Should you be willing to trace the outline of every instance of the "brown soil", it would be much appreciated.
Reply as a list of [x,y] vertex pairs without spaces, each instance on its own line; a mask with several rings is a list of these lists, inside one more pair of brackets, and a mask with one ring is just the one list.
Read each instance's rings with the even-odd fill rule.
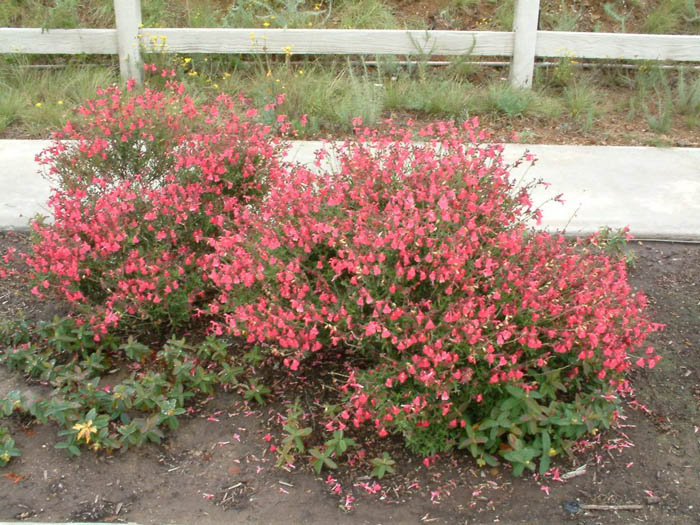
[[[700,353],[700,301],[700,248],[695,245],[638,243],[632,247],[636,258],[631,274],[632,283],[647,293],[655,320],[667,324],[666,330],[655,335],[652,342],[663,358],[655,370],[636,373],[632,379],[641,408],[627,407],[623,427],[603,434],[596,445],[570,460],[556,462],[562,475],[585,465],[585,474],[564,481],[513,477],[508,469],[479,469],[471,458],[461,454],[441,458],[426,468],[420,458],[404,452],[391,452],[398,465],[397,474],[378,481],[378,490],[367,476],[369,469],[344,467],[329,474],[340,484],[341,494],[335,494],[327,471],[317,477],[307,464],[299,463],[292,472],[277,468],[269,446],[282,438],[276,420],[282,405],[249,406],[236,394],[222,393],[198,406],[196,415],[183,419],[180,429],[170,434],[162,445],[151,445],[110,457],[87,452],[73,460],[55,447],[57,428],[14,418],[7,422],[23,453],[0,472],[0,520],[65,521],[125,521],[145,523],[419,523],[473,524],[478,523],[650,523],[679,524],[700,523],[697,489],[700,484]],[[0,297],[0,319],[12,317],[22,310],[34,319],[53,314],[57,308],[36,303],[19,282],[5,282]],[[583,510],[571,516],[562,505],[572,499],[583,505],[641,505],[640,510]],[[29,389],[23,378],[1,369],[0,395],[14,388]],[[0,253],[9,245],[26,245],[26,238],[16,233],[0,233]],[[338,508],[354,497],[350,512]],[[272,433],[270,443],[262,438]]]
[[[609,3],[618,15],[625,17],[625,30],[629,33],[643,33],[645,20],[651,12],[663,5],[665,0],[621,0],[608,2],[597,0],[540,0],[540,9],[539,30],[557,30],[556,22],[561,18],[562,12],[568,12],[576,16],[576,32],[621,32],[621,23],[605,13],[604,4]],[[507,30],[499,26],[496,20],[499,7],[504,4],[504,8],[512,12],[515,2],[481,0],[457,9],[455,0],[390,0],[397,19],[406,21],[417,20],[427,20],[431,29],[442,30]],[[678,20],[675,32],[694,34],[694,27],[687,15]]]

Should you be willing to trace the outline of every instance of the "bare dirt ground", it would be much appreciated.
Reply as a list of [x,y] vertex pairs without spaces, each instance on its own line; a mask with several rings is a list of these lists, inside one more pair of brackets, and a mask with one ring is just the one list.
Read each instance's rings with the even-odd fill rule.
[[[194,415],[183,419],[180,429],[168,435],[164,443],[109,456],[86,452],[72,460],[55,447],[57,428],[14,417],[7,422],[23,453],[0,472],[0,520],[137,522],[142,523],[442,523],[449,524],[504,523],[650,523],[679,524],[700,523],[697,489],[700,484],[700,351],[700,249],[693,245],[638,243],[632,246],[637,258],[631,273],[632,282],[649,296],[654,319],[668,325],[652,342],[664,358],[654,370],[637,373],[633,378],[640,407],[628,406],[622,428],[601,434],[573,460],[561,459],[557,463],[559,478],[513,477],[508,469],[481,469],[466,455],[445,456],[426,468],[421,459],[396,449],[397,475],[378,480],[368,478],[369,469],[358,454],[354,466],[316,476],[310,466],[301,462],[291,471],[276,468],[270,446],[282,440],[278,420],[282,405],[250,406],[235,394],[222,393],[198,405]],[[9,318],[22,309],[31,319],[54,313],[37,304],[22,286],[9,283],[0,294],[0,317]],[[23,377],[0,370],[0,395],[16,387],[28,389]],[[572,515],[573,499],[580,505],[638,505],[636,510],[584,510]],[[19,233],[0,233],[0,248],[27,242]]]

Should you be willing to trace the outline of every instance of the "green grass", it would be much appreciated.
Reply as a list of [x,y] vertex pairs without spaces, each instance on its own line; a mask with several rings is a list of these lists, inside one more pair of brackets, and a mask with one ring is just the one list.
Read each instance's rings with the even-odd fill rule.
[[[351,120],[357,115],[370,125],[392,115],[402,118],[410,115],[422,119],[460,120],[477,115],[509,120],[531,118],[554,127],[565,121],[568,128],[591,132],[596,124],[614,113],[619,118],[620,108],[609,102],[610,93],[629,93],[625,103],[628,119],[646,119],[649,128],[660,134],[667,134],[675,121],[691,130],[700,128],[700,73],[691,70],[674,73],[650,65],[637,72],[609,72],[573,70],[567,84],[556,83],[556,68],[538,68],[534,90],[512,89],[500,76],[505,72],[457,62],[448,68],[431,68],[419,60],[417,65],[400,63],[396,57],[382,57],[378,67],[365,67],[357,61],[297,57],[198,55],[186,56],[147,54],[146,61],[176,68],[197,98],[216,92],[245,93],[261,106],[280,93],[286,93],[286,101],[281,109],[293,122],[308,114],[308,126],[301,132],[302,138],[345,133],[351,130]],[[71,107],[94,95],[95,87],[118,82],[116,67],[82,64],[76,59],[64,67],[52,69],[30,68],[30,60],[10,55],[0,60],[0,133],[15,137],[44,137],[62,125]]]
[[629,102],[629,113],[644,116],[652,130],[658,133],[668,133],[676,117],[680,117],[689,129],[700,129],[700,73],[692,70],[688,71],[682,69],[677,72],[665,70],[654,64],[642,66],[635,75],[628,77],[628,83],[634,88],[634,93]]
[[619,24],[619,32],[626,33],[627,31],[627,23],[632,16],[632,12],[626,12],[624,8],[624,2],[620,0],[605,3],[603,7],[605,15],[615,24]]
[[573,6],[566,5],[567,3],[562,0],[556,9],[543,11],[541,17],[541,23],[544,29],[556,31],[576,31],[581,15]]
[[667,0],[648,13],[642,27],[645,33],[660,34],[672,34],[679,28],[683,20],[683,15],[686,9],[686,0]]
[[342,28],[365,29],[389,29],[397,27],[397,22],[390,7],[384,2],[380,0],[343,0],[339,2],[335,2],[338,6],[335,11],[332,22],[336,26]]
[[572,82],[563,89],[562,94],[562,100],[568,114],[584,131],[589,132],[593,130],[594,122],[604,111],[605,98],[603,93],[593,85],[592,80],[587,77],[582,77],[576,81]]
[[96,88],[111,84],[118,80],[118,73],[113,69],[101,67],[87,67],[83,65],[72,65],[56,69],[40,69],[32,68],[24,61],[13,57],[0,59],[0,133],[11,126],[16,127],[21,135],[46,137],[50,131],[55,130],[62,126],[70,114],[70,109],[90,97],[94,98]]
[[515,0],[500,0],[494,14],[494,24],[497,29],[505,31],[512,31],[514,16]]
[[455,119],[464,118],[471,104],[472,91],[468,85],[458,80],[432,78],[421,81],[415,78],[403,77],[394,81],[388,80],[385,85],[386,94],[385,99],[386,109],[390,111],[413,112],[426,116],[443,119]]
[[684,118],[687,126],[693,129],[700,129],[700,75],[698,72],[688,73],[682,68],[679,73],[676,89],[675,109]]
[[[458,120],[478,114],[503,119],[534,118],[557,125],[564,119],[570,128],[592,131],[595,123],[620,110],[607,101],[612,93],[629,95],[624,104],[629,119],[645,119],[650,129],[666,134],[676,121],[692,130],[700,128],[700,75],[694,70],[671,74],[647,65],[637,73],[601,71],[585,74],[573,58],[562,58],[555,67],[535,69],[535,89],[528,91],[514,90],[504,81],[507,69],[492,69],[469,62],[470,57],[457,57],[448,68],[427,67],[428,55],[414,54],[415,63],[408,65],[399,62],[411,57],[380,56],[378,68],[363,67],[361,59],[354,57],[352,67],[346,59],[327,57],[212,55],[177,56],[148,52],[145,61],[176,68],[199,97],[213,91],[244,92],[260,103],[283,91],[288,97],[283,109],[292,119],[308,114],[307,136],[351,130],[351,119],[359,114],[369,124],[391,115]],[[345,27],[362,28],[427,27],[428,18],[406,18],[405,0],[390,3],[386,0],[221,0],[142,0],[143,21],[145,26],[318,27]],[[72,105],[93,95],[96,86],[118,81],[115,60],[96,57],[23,57],[0,55],[0,132],[10,136],[44,136],[62,123]],[[107,27],[113,25],[113,0],[0,0],[0,25],[60,27]],[[700,32],[700,18],[693,0],[649,0],[642,2],[611,0],[606,5],[608,23],[626,27],[645,13],[645,30],[652,32],[682,31],[695,26]],[[453,0],[441,3],[437,18],[455,20],[488,6],[493,16],[478,27],[511,30],[514,0]],[[542,28],[574,31],[585,13],[573,0],[542,0]],[[68,66],[56,69],[37,69],[25,67],[42,63]]]
[[0,26],[13,26],[59,28],[94,27],[114,27],[114,9],[112,0],[93,0],[89,2],[80,2],[76,0],[57,0],[50,2],[39,0],[4,0],[0,5]]

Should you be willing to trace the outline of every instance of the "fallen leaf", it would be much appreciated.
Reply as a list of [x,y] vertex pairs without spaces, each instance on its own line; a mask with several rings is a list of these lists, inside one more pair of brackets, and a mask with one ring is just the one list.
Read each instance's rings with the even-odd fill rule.
[[3,475],[3,477],[7,478],[13,481],[14,484],[16,484],[25,479],[26,479],[26,476],[22,475],[18,475],[13,473],[8,473]]

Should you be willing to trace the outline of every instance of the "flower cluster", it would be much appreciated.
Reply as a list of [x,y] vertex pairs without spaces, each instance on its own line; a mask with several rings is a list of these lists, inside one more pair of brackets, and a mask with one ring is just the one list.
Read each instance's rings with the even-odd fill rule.
[[[408,130],[393,129],[385,134],[358,128],[356,139],[331,152],[320,152],[316,168],[292,167],[241,229],[223,233],[205,257],[206,280],[220,291],[209,306],[210,312],[225,314],[211,324],[215,332],[244,336],[250,344],[269,345],[292,371],[299,369],[310,355],[331,347],[346,348],[351,375],[345,385],[345,408],[329,427],[342,429],[370,422],[381,436],[399,432],[416,451],[428,454],[477,441],[489,445],[471,450],[477,457],[498,448],[502,437],[513,436],[511,449],[526,447],[521,434],[538,435],[575,404],[578,415],[587,414],[588,421],[575,420],[569,437],[610,422],[613,412],[602,409],[599,401],[622,385],[632,363],[653,368],[658,359],[651,348],[633,358],[649,333],[659,328],[644,315],[646,300],[627,285],[625,262],[612,260],[595,247],[595,239],[570,245],[562,237],[530,230],[531,221],[539,221],[539,211],[532,207],[528,187],[516,187],[510,178],[498,146],[478,146],[481,136],[473,121],[460,128],[446,122],[428,126],[415,137]],[[517,430],[492,432],[491,438],[473,438],[474,430],[515,393],[539,399],[529,430],[519,428],[523,421],[509,421]],[[552,438],[547,437],[532,457],[550,454]],[[323,168],[335,162],[337,170]]]
[[[258,113],[245,99],[221,95],[210,103],[198,103],[186,93],[183,83],[167,80],[164,90],[150,89],[137,93],[131,81],[123,93],[117,86],[98,91],[98,97],[78,108],[78,121],[68,123],[38,160],[48,166],[48,175],[55,188],[49,202],[53,223],[34,222],[35,241],[33,252],[24,256],[37,284],[33,291],[40,296],[51,288],[72,302],[84,304],[91,313],[88,320],[98,337],[128,318],[130,323],[148,322],[150,326],[172,328],[188,322],[197,305],[208,300],[208,291],[198,271],[198,260],[210,250],[207,239],[217,237],[225,223],[228,232],[235,230],[236,217],[244,208],[253,208],[280,167],[279,130],[259,122]],[[270,114],[282,99],[265,107]]]

